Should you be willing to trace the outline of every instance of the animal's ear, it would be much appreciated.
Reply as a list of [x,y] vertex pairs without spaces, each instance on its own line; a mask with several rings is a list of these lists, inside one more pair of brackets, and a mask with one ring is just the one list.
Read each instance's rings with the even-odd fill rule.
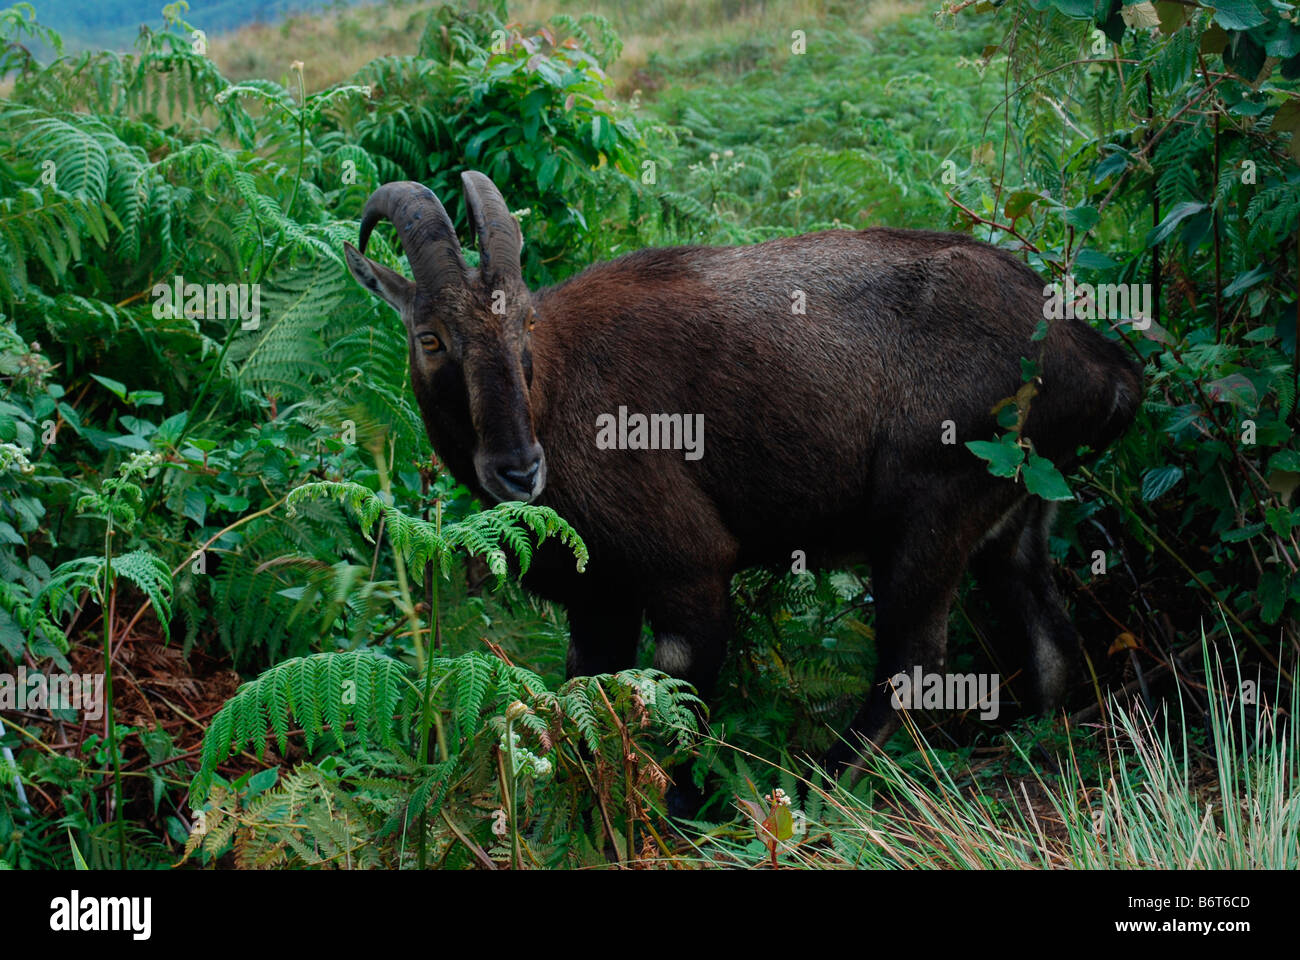
[[368,258],[349,243],[344,242],[345,258],[350,271],[359,284],[375,295],[389,304],[402,315],[414,296],[416,284],[393,270]]

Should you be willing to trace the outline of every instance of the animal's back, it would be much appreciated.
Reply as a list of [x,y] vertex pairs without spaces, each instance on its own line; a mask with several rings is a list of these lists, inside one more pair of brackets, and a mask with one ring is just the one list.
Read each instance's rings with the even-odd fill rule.
[[[691,488],[702,491],[740,540],[858,533],[847,521],[869,512],[879,483],[892,483],[897,470],[983,469],[962,442],[990,437],[997,429],[989,407],[1021,386],[1020,358],[1036,353],[1030,338],[1042,317],[1043,280],[1009,254],[960,234],[875,229],[818,233],[747,246],[650,249],[599,265],[539,297],[540,322],[534,356],[538,378],[560,377],[565,386],[539,393],[558,399],[534,412],[542,442],[550,449],[590,450],[633,502]],[[594,450],[598,416],[628,413],[703,415],[703,456],[688,461],[680,450]],[[1044,383],[1044,392],[1077,398],[1114,390],[1108,385],[1075,382],[1107,378],[1106,362],[1077,363],[1075,353],[1110,358],[1114,346],[1087,328],[1053,336],[1047,348],[1062,355],[1047,370],[1060,382]],[[584,477],[552,464],[552,498],[583,486]],[[593,488],[573,490],[578,506],[607,501]],[[1042,425],[1058,435],[1087,412],[1076,408],[1074,417]],[[954,422],[958,444],[940,443],[947,420]]]
[[[1033,704],[1047,712],[1062,704],[1079,643],[1054,586],[1048,543],[1050,513],[1015,480],[993,477],[964,444],[999,432],[990,408],[1022,387],[1021,359],[1041,360],[1040,383],[1025,430],[1039,451],[1068,468],[1079,444],[1104,447],[1131,419],[1142,383],[1118,346],[1081,322],[1055,321],[1043,341],[1031,339],[1044,314],[1044,281],[1010,254],[961,236],[888,230],[842,231],[737,248],[648,250],[593,268],[558,288],[531,294],[520,270],[521,231],[500,191],[481,172],[465,171],[461,180],[482,256],[477,271],[464,265],[452,220],[430,189],[413,181],[384,184],[366,201],[358,248],[344,248],[357,282],[401,312],[408,333],[413,385],[433,445],[461,480],[485,497],[546,502],[575,526],[591,550],[586,573],[577,574],[569,551],[551,541],[539,548],[524,584],[566,605],[570,631],[567,670],[575,676],[614,672],[633,665],[645,615],[655,633],[655,666],[693,684],[707,700],[717,682],[731,631],[730,582],[738,568],[758,562],[790,562],[792,548],[833,560],[865,547],[875,596],[876,686],[899,671],[940,672],[945,666],[948,614],[967,566],[1002,605],[999,644],[1010,676],[1026,670]],[[394,223],[415,277],[410,282],[363,255],[369,232],[384,217]],[[877,692],[861,708],[847,734],[882,746],[899,724],[899,710]],[[656,415],[678,426],[666,448],[646,441]],[[848,738],[826,761],[834,769],[853,757],[856,741]]]

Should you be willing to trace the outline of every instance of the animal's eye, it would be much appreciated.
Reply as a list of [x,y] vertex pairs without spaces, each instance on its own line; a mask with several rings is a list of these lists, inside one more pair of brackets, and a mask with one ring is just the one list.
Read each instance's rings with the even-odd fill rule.
[[526,326],[527,331],[531,332],[535,327],[537,320],[537,316],[535,311],[530,311]]
[[421,345],[426,352],[433,353],[439,352],[443,349],[443,345],[438,336],[432,333],[425,332],[418,335],[418,339]]

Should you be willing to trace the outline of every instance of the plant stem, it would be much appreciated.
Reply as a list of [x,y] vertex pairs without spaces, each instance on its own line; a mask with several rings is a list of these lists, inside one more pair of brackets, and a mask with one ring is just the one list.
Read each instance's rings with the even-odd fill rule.
[[[504,763],[502,773],[504,792],[504,801],[511,837],[512,857],[511,868],[518,871],[522,862],[516,807],[516,789],[515,756],[513,732],[514,720],[508,715],[506,716]],[[498,756],[500,762],[501,755],[499,751]]]
[[[436,727],[440,753],[444,762],[449,756],[440,717],[434,714],[432,707],[434,650],[426,650],[421,640],[419,617],[411,594],[404,560],[400,551],[394,548],[394,561],[405,612],[410,622],[418,668],[424,673],[424,694],[419,735],[419,762],[426,765],[429,760],[429,729]],[[375,447],[374,454],[381,491],[391,501],[391,483],[382,446]],[[422,809],[419,821],[418,864],[422,871],[427,865],[427,815]],[[431,634],[436,637],[438,630],[438,595],[436,581],[431,590],[430,614]],[[437,521],[439,534],[441,523],[441,503],[437,507]],[[435,557],[433,563],[440,566],[440,558]]]
[[[433,685],[432,678],[434,658],[432,649],[425,656],[424,673],[424,694],[420,727],[420,762],[427,765],[429,754],[429,733],[434,721],[432,714],[432,699]],[[426,868],[427,848],[427,834],[426,813],[422,809],[420,819],[420,827],[418,843],[418,862],[421,870]],[[437,630],[437,593],[435,584],[430,616],[433,629]],[[438,739],[443,759],[446,760],[446,745],[440,721],[438,727]]]
[[126,851],[125,822],[123,818],[122,771],[115,717],[112,665],[113,641],[113,627],[115,615],[116,583],[112,567],[112,547],[113,525],[111,515],[106,524],[105,541],[105,589],[108,599],[105,619],[103,656],[104,660],[107,738],[114,771],[114,819],[118,844],[119,868],[126,869]]

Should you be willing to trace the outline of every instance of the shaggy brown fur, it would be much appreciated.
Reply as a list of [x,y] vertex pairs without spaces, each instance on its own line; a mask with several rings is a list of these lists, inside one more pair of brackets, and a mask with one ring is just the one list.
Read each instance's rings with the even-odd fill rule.
[[[519,277],[517,227],[488,178],[466,173],[481,247],[491,248],[491,281],[464,266],[448,220],[435,231],[440,257],[406,248],[412,262],[436,261],[414,284],[347,248],[349,265],[359,281],[401,311],[410,335],[414,388],[435,449],[457,478],[487,500],[528,499],[551,506],[574,525],[591,550],[589,570],[580,576],[560,549],[540,550],[525,586],[566,606],[571,626],[569,670],[577,676],[631,666],[644,614],[656,633],[656,665],[693,682],[706,698],[715,684],[729,634],[728,585],[735,571],[754,564],[789,565],[795,550],[820,561],[868,560],[877,607],[878,681],[915,666],[942,671],[950,604],[969,560],[1002,601],[1008,648],[1027,657],[1041,708],[1060,703],[1078,641],[1056,594],[1045,544],[1051,513],[1014,482],[993,477],[963,443],[999,433],[990,408],[1022,386],[1020,358],[1042,355],[1041,383],[1024,431],[1039,452],[1068,470],[1081,445],[1100,451],[1130,423],[1142,390],[1139,374],[1112,342],[1080,321],[1056,321],[1043,344],[1030,342],[1043,313],[1044,281],[1010,254],[962,235],[882,229],[817,233],[741,247],[648,249],[595,266],[559,286],[529,294]],[[704,415],[703,457],[691,461],[679,450],[598,449],[598,417],[628,412]],[[447,218],[436,198],[419,184],[387,184],[370,199],[367,218],[392,217],[403,237],[399,204],[423,203],[426,218]],[[897,725],[887,694],[878,692],[865,704],[851,731],[879,744]],[[948,420],[956,426],[956,443],[941,442]],[[431,331],[442,349],[427,349]],[[805,313],[791,310],[802,294]]]

